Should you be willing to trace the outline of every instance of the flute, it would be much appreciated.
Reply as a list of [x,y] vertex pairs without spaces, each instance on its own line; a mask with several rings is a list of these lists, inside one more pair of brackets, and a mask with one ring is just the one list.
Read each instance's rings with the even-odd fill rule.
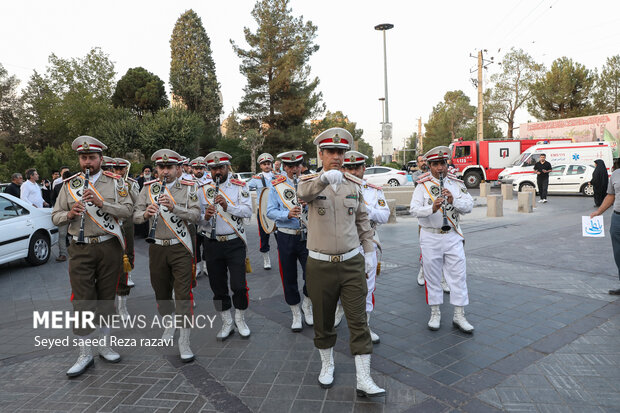
[[219,193],[219,189],[220,177],[218,176],[217,175],[216,180],[215,193],[213,199],[213,204],[215,205],[216,211],[212,218],[212,225],[210,238],[213,239],[217,238],[216,237],[216,233],[217,211],[217,203],[215,202],[215,198],[217,197]]
[[446,208],[447,204],[447,200],[443,195],[443,188],[444,190],[443,182],[444,180],[443,173],[440,173],[439,179],[440,183],[440,194],[443,198],[442,206],[443,216],[443,224],[441,228],[442,231],[449,231],[451,228],[448,221],[447,216]]
[[[85,244],[84,225],[85,227],[85,212],[82,212],[81,214],[80,231],[79,229],[78,239],[76,240],[76,244]],[[82,199],[81,201],[84,205],[85,207],[84,198],[84,191],[88,190],[89,182],[89,168],[87,168],[85,172],[85,181],[82,195]]]
[[154,217],[153,219],[153,223],[151,227],[150,231],[146,239],[144,240],[148,243],[155,243],[155,235],[158,223],[159,211],[160,206],[161,208],[160,199],[162,195],[164,195],[166,187],[165,184],[165,177],[161,180],[162,188],[160,194],[157,199],[158,212],[157,213]]

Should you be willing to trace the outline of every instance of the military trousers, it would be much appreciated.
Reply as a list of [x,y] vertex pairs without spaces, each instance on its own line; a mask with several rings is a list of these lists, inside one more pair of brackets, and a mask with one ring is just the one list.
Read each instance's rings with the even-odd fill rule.
[[[123,249],[118,239],[114,238],[99,243],[77,245],[73,239],[68,249],[69,253],[69,275],[72,293],[71,298],[74,310],[78,312],[87,311],[95,313],[95,326],[99,325],[100,317],[108,317],[115,314],[115,298],[117,285],[122,269],[122,259]],[[95,331],[91,326],[83,325],[77,325],[72,329],[76,335],[85,336]]]
[[259,250],[261,253],[268,252],[270,251],[270,247],[269,242],[270,234],[266,233],[263,229],[260,222],[260,217],[257,216],[258,227],[259,235]]
[[[188,321],[193,315],[192,272],[192,265],[193,259],[192,255],[184,245],[180,243],[169,246],[163,246],[155,244],[149,244],[149,264],[151,284],[154,291],[159,314],[163,316],[174,313],[178,316],[183,316],[183,324],[189,327]],[[174,301],[171,295],[174,290]]]
[[298,281],[298,266],[297,261],[301,265],[303,285],[302,290],[304,295],[308,296],[306,281],[306,265],[308,257],[308,251],[306,245],[306,241],[301,241],[301,235],[295,235],[279,232],[277,237],[279,268],[284,292],[285,300],[288,305],[296,305],[300,303],[301,299],[299,292]]
[[[210,239],[206,239],[206,262],[210,286],[214,295],[213,300],[216,311],[225,311],[230,309],[233,304],[236,309],[243,310],[248,308],[249,303],[248,288],[246,278],[245,268],[246,246],[243,240],[238,238],[227,241],[219,241]],[[228,279],[230,273],[230,289],[232,292],[232,303],[229,292]]]
[[367,324],[366,305],[367,287],[365,273],[364,257],[360,254],[346,261],[336,263],[317,260],[309,257],[306,265],[307,289],[313,306],[314,326],[315,337],[314,342],[316,348],[323,349],[331,348],[335,345],[337,338],[334,322],[335,311],[339,298],[343,306],[350,334],[350,350],[353,355],[372,354],[372,343],[369,329]]
[[[132,218],[127,218],[124,222],[122,226],[124,236],[125,234],[126,246],[125,253],[127,254],[132,270],[134,267],[135,256],[134,245],[134,226]],[[123,271],[121,274],[117,288],[117,295],[122,296],[128,296],[132,287],[128,286],[127,283],[129,275],[128,273]]]

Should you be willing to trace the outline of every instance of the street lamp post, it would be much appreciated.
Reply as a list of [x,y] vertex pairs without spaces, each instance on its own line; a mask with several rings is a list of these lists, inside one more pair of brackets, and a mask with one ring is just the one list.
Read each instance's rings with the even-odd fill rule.
[[384,105],[384,120],[382,126],[382,162],[387,163],[391,162],[392,155],[389,150],[386,152],[385,148],[392,148],[391,135],[391,125],[389,121],[388,96],[387,69],[386,37],[386,31],[393,28],[395,25],[388,23],[385,23],[374,26],[375,30],[382,31],[383,33],[384,59],[384,83],[385,91],[384,96],[385,100]]

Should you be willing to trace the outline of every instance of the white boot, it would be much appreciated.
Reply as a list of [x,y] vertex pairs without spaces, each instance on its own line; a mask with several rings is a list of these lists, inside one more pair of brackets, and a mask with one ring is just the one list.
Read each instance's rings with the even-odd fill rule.
[[166,342],[169,342],[173,340],[176,331],[175,322],[174,324],[175,315],[173,312],[171,315],[171,320],[170,325],[166,326],[161,338]]
[[245,311],[246,310],[242,310],[236,309],[235,314],[235,323],[238,331],[242,339],[243,338],[248,338],[250,335],[250,330],[245,321],[244,315]]
[[337,328],[341,322],[344,315],[344,310],[340,302],[338,302],[335,314],[334,328]]
[[223,324],[221,329],[218,333],[216,337],[217,341],[222,341],[229,337],[234,331],[233,325],[233,321],[230,309],[225,311],[219,312],[222,319]]
[[65,374],[70,377],[76,377],[82,374],[90,367],[94,365],[94,360],[92,354],[91,345],[80,345],[79,355],[77,360],[73,366]]
[[331,388],[333,384],[334,366],[333,351],[333,347],[328,349],[319,349],[322,365],[320,373],[318,379],[320,386],[325,389]]
[[419,286],[424,286],[425,284],[424,273],[423,268],[421,265],[420,268],[417,278],[417,282]]
[[429,329],[434,331],[439,330],[440,326],[441,316],[440,308],[439,305],[431,305],[431,315],[430,319],[428,323],[428,327]]
[[130,316],[127,309],[126,305],[128,296],[117,296],[117,312],[118,314],[121,318],[121,320],[125,321],[129,320]]
[[303,328],[302,320],[302,316],[300,306],[299,304],[295,305],[291,305],[290,307],[292,312],[293,318],[291,329],[294,332],[301,332]]
[[383,396],[386,394],[385,390],[377,386],[370,375],[370,368],[371,354],[365,354],[363,355],[356,355],[355,358],[356,372],[357,384],[356,391],[358,396],[364,396],[368,397]]
[[134,287],[135,285],[135,284],[132,279],[131,276],[131,272],[128,273],[127,283],[126,283],[128,287]]
[[[370,327],[369,328],[371,339],[373,344],[378,344],[380,343],[380,339],[378,335],[371,330]],[[368,312],[367,313],[367,320],[368,326],[369,324],[370,314],[372,313]]]
[[304,296],[303,298],[302,305],[302,309],[304,314],[304,318],[307,325],[312,326],[313,324],[313,314],[312,303],[309,297]]
[[466,320],[463,306],[455,306],[454,309],[453,325],[455,325],[460,330],[465,333],[473,333],[474,327]]
[[449,286],[446,281],[444,276],[442,274],[441,286],[443,290],[444,293],[450,293],[450,289]]
[[118,363],[121,359],[120,355],[109,347],[111,343],[110,336],[110,328],[100,328],[100,339],[98,348],[99,356],[108,362],[113,363]]
[[185,363],[190,362],[194,360],[194,355],[190,347],[190,328],[180,328],[180,334],[178,342],[181,361]]
[[264,269],[267,270],[271,269],[271,264],[269,254],[269,252],[263,252],[262,255],[263,255],[264,265]]

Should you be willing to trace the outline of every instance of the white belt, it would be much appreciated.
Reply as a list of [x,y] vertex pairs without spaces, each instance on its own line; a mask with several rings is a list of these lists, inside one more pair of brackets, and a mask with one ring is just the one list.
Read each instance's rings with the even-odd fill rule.
[[[95,244],[100,243],[106,241],[115,237],[116,236],[109,234],[104,235],[95,237],[84,237],[84,243],[91,244]],[[78,237],[76,236],[72,236],[73,240],[77,242],[78,241]]]
[[343,262],[348,260],[352,258],[360,253],[358,248],[356,248],[344,254],[336,255],[331,255],[319,253],[311,250],[308,253],[310,257],[317,260],[330,262],[335,263]]
[[240,237],[235,233],[231,234],[225,235],[216,235],[216,237],[215,238],[211,238],[211,237],[205,234],[205,237],[206,235],[208,239],[217,240],[215,241],[221,242],[228,241]]
[[166,246],[170,246],[178,244],[181,242],[179,239],[175,238],[173,239],[155,239],[154,242],[155,245]]
[[421,229],[427,232],[429,232],[437,234],[445,234],[450,232],[453,228],[451,227],[449,230],[445,231],[439,228],[425,227],[421,227]]
[[277,230],[279,232],[291,235],[299,235],[301,234],[303,230],[297,229],[284,228],[278,227]]

